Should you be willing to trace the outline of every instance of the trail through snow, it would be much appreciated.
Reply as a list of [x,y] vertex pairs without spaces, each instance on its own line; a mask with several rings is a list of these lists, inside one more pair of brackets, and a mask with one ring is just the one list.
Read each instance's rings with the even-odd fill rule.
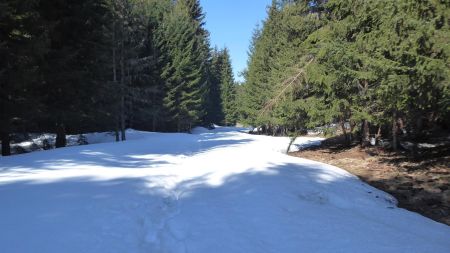
[[[220,128],[210,131],[199,128],[192,134],[167,134],[129,131],[130,141],[119,143],[103,143],[0,158],[0,252],[12,253],[45,252],[117,253],[122,252],[140,253],[147,252],[175,253],[190,252],[198,253],[207,252],[393,252],[450,253],[450,227],[397,207],[393,197],[362,182],[354,176],[336,167],[284,155],[290,138],[247,135],[239,128]],[[309,137],[296,139],[295,147],[316,143],[318,139]]]

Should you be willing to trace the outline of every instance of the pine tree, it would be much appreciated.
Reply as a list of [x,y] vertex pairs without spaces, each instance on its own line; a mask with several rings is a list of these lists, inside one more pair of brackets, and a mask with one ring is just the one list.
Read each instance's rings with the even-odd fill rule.
[[269,76],[266,74],[269,73],[273,65],[273,55],[276,50],[273,46],[278,34],[277,33],[276,20],[279,14],[276,2],[274,1],[268,12],[268,17],[261,31],[257,31],[253,37],[255,39],[252,43],[251,49],[254,53],[250,55],[248,68],[246,72],[246,81],[244,85],[245,95],[243,98],[243,106],[242,111],[245,116],[244,122],[252,125],[256,125],[268,123],[269,119],[260,113],[269,99],[272,97],[274,87],[269,84]]
[[170,10],[171,6],[170,1],[153,0],[155,1],[145,2],[136,6],[141,22],[141,37],[142,42],[138,52],[138,58],[133,65],[134,72],[133,77],[132,95],[133,109],[130,124],[133,128],[150,131],[164,130],[164,126],[161,124],[164,118],[164,109],[163,105],[164,90],[163,81],[161,77],[163,65],[162,58],[163,53],[158,46],[159,43],[158,32],[161,28],[161,24],[163,20],[163,15]]
[[208,86],[206,100],[206,108],[205,123],[210,124],[221,124],[224,119],[224,114],[222,106],[221,89],[222,76],[223,60],[223,56],[219,50],[216,48],[212,51],[211,64],[210,62],[209,73]]
[[220,52],[222,60],[220,84],[222,108],[224,115],[224,125],[233,125],[237,123],[236,94],[235,81],[234,81],[231,62],[230,56],[227,48],[225,48]]
[[197,34],[207,33],[207,32],[203,27],[205,23],[204,22],[205,16],[204,14],[201,6],[199,0],[178,0],[178,4],[180,4],[186,7],[187,9],[188,15],[190,16],[191,20],[193,20],[196,22],[198,22],[197,27]]
[[199,23],[192,20],[187,7],[179,2],[170,14],[165,17],[164,21],[164,28],[161,34],[162,46],[162,50],[168,53],[165,66],[162,73],[162,77],[165,81],[166,85],[166,91],[164,99],[164,105],[169,115],[170,123],[172,123],[177,131],[189,131],[194,124],[198,123],[203,116],[204,100],[205,61],[203,51],[203,37],[196,35],[199,28]]

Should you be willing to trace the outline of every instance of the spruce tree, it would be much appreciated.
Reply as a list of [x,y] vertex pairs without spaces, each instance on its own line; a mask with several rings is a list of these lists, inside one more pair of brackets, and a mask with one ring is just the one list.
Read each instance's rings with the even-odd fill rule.
[[225,48],[220,52],[222,60],[222,64],[220,74],[221,74],[220,83],[221,96],[222,108],[224,115],[224,125],[232,125],[236,124],[237,119],[236,98],[236,92],[235,83],[233,75],[231,61],[229,53],[227,48]]
[[161,50],[167,52],[165,68],[163,68],[162,77],[165,82],[166,90],[163,102],[168,114],[169,123],[171,123],[177,131],[189,131],[194,124],[198,123],[203,116],[204,102],[205,60],[203,50],[203,37],[197,35],[200,24],[191,18],[188,8],[180,1],[174,8],[170,14],[165,17],[164,21],[164,27],[161,32]]
[[272,96],[274,87],[269,84],[269,76],[267,75],[273,66],[272,56],[276,50],[273,46],[278,34],[277,33],[276,20],[279,14],[276,2],[274,1],[268,12],[268,17],[261,31],[256,31],[256,34],[253,36],[252,47],[253,54],[250,55],[248,68],[246,72],[246,81],[244,85],[245,93],[243,100],[243,106],[242,110],[245,115],[244,123],[255,125],[268,124],[269,120],[265,115],[261,115],[261,111]]
[[206,108],[205,123],[210,124],[214,123],[217,124],[221,124],[224,118],[224,114],[222,105],[221,90],[222,75],[223,61],[223,56],[219,50],[216,47],[212,52],[211,61],[209,69],[209,73],[208,86],[206,100]]

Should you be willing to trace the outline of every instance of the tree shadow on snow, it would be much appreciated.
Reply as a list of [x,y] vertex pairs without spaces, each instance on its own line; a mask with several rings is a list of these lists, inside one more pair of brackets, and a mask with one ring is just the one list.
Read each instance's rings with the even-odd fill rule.
[[[39,226],[43,234],[37,238],[54,236],[52,230],[46,230],[46,226],[59,226],[63,229],[83,230],[83,225],[88,224],[93,233],[106,224],[123,233],[136,233],[139,227],[147,233],[153,229],[159,233],[157,239],[176,234],[178,238],[191,238],[183,245],[191,252],[235,252],[238,244],[242,253],[257,249],[268,252],[297,252],[301,250],[312,252],[320,248],[327,252],[339,249],[343,252],[366,252],[367,248],[391,253],[385,249],[396,246],[397,253],[412,240],[417,240],[417,231],[408,233],[419,227],[424,228],[429,237],[437,236],[423,227],[424,222],[431,226],[440,226],[430,220],[417,219],[416,215],[398,210],[390,196],[360,181],[355,177],[318,163],[298,163],[276,163],[261,167],[250,168],[240,173],[225,173],[221,177],[213,172],[188,179],[170,187],[160,182],[166,178],[160,177],[103,179],[99,178],[70,178],[50,182],[26,181],[0,184],[0,223],[8,235],[0,238],[0,244],[7,249],[27,236],[33,237],[34,230],[27,226]],[[50,242],[31,239],[26,243],[39,246]],[[101,242],[109,242],[111,234],[100,234]],[[174,242],[166,241],[165,247],[174,247]],[[386,224],[397,228],[392,230],[386,229]],[[127,226],[112,222],[122,220]],[[399,218],[408,223],[395,223]],[[402,237],[398,237],[398,230],[402,231]],[[55,237],[65,237],[61,234]],[[384,240],[389,238],[397,240]]]
[[162,134],[149,137],[144,140],[132,140],[124,142],[112,143],[93,144],[85,146],[78,146],[32,153],[24,154],[11,157],[0,157],[0,172],[11,170],[22,171],[33,169],[45,169],[50,170],[63,168],[65,166],[78,166],[82,165],[111,167],[118,168],[142,168],[155,167],[161,165],[170,165],[170,159],[161,159],[161,155],[174,156],[190,156],[201,153],[207,150],[240,145],[254,141],[250,139],[241,139],[233,140],[225,139],[227,136],[226,132],[220,132],[218,133],[207,133],[194,135],[188,134],[176,134],[176,138],[171,138],[167,140],[171,135]]

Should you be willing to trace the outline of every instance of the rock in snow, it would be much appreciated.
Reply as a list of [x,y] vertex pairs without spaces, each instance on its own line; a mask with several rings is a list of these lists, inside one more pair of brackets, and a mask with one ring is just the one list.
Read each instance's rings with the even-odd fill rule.
[[[450,227],[395,206],[396,200],[386,193],[375,189],[339,168],[283,154],[290,138],[247,135],[243,129],[218,127],[210,131],[196,129],[192,134],[168,134],[131,131],[127,142],[94,144],[0,158],[0,252],[11,253],[40,252],[53,253],[176,252],[246,252],[415,252],[450,253]],[[300,137],[295,144],[302,145]],[[304,142],[313,142],[310,137]]]

